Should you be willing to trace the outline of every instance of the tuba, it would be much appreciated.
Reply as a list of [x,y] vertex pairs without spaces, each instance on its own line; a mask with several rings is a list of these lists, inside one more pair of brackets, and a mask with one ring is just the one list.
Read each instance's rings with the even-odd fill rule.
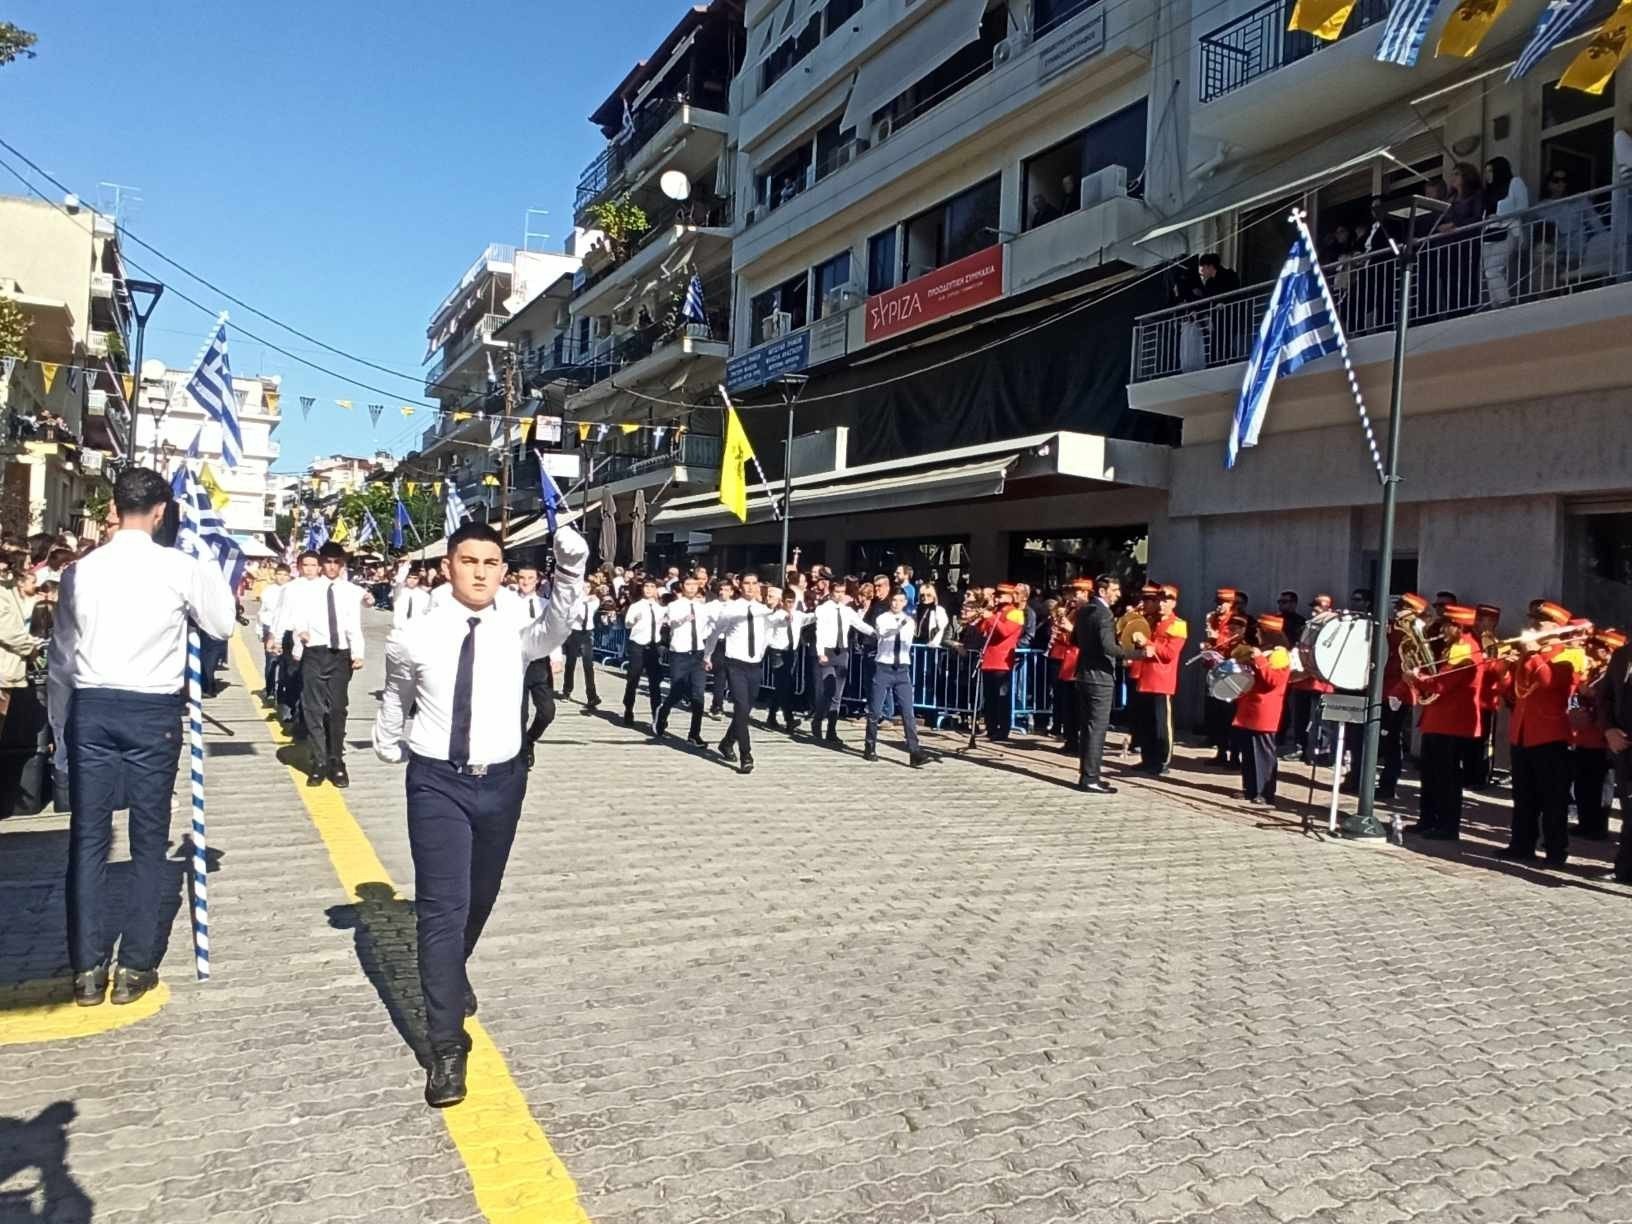
[[[1434,645],[1439,639],[1437,634],[1431,635],[1425,632],[1428,623],[1414,611],[1407,609],[1396,615],[1395,624],[1400,634],[1398,656],[1402,672],[1408,677],[1415,672],[1433,672],[1438,662]],[[1427,705],[1437,699],[1438,693],[1423,693],[1418,691],[1418,704]]]

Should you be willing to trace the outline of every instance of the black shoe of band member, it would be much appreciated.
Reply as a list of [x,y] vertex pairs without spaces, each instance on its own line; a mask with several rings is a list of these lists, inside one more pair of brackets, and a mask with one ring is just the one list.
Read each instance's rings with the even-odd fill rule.
[[738,768],[738,773],[744,775],[752,773],[754,769],[754,761],[749,757],[744,757]]
[[462,1103],[468,1094],[466,1083],[468,1055],[463,1047],[433,1049],[427,1075],[425,1097],[427,1104],[435,1108],[445,1108]]
[[727,741],[723,741],[718,745],[717,750],[724,759],[729,762],[735,762],[737,759],[735,745]]
[[879,759],[878,754],[875,748],[871,746],[866,746],[862,755],[862,760],[870,762],[875,762]]
[[688,735],[685,742],[690,746],[707,749],[708,745],[705,739],[697,735]]
[[114,973],[111,1002],[116,1005],[125,1005],[133,1003],[158,985],[160,976],[156,970],[135,970],[120,966]]
[[92,969],[74,974],[74,997],[76,1004],[83,1007],[99,1005],[105,1002],[108,989],[109,977],[108,963],[104,961]]
[[913,768],[922,768],[930,759],[926,752],[921,751],[912,752],[909,756],[909,765]]
[[1082,793],[1101,795],[1109,795],[1117,793],[1117,788],[1100,781],[1079,781],[1078,788]]

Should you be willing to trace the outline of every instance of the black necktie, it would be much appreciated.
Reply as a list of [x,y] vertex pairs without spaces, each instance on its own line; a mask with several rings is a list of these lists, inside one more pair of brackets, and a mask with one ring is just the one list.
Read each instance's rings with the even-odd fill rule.
[[898,627],[897,638],[897,656],[896,660],[897,666],[906,663],[910,658],[909,636],[906,631],[906,620],[902,619]]
[[537,619],[536,603],[536,599],[530,597],[528,602],[529,616],[530,619]]
[[755,636],[754,615],[755,605],[747,604],[748,655],[751,662],[755,651]]
[[469,627],[461,645],[454,687],[448,759],[456,768],[469,764],[474,660],[476,631],[480,621],[480,617],[470,617],[467,622]]
[[649,640],[648,645],[652,645],[656,643],[657,637],[656,612],[656,603],[648,604],[649,616]]
[[338,625],[334,583],[331,583],[327,591],[327,609],[329,644],[330,648],[336,650],[340,649],[340,637]]
[[414,602],[412,598],[412,591],[405,596],[406,602],[406,615],[405,619],[411,619],[414,611]]

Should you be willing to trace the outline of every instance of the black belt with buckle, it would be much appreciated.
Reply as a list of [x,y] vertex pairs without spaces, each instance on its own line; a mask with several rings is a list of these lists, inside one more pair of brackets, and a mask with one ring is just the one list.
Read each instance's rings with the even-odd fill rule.
[[447,768],[460,775],[474,777],[484,777],[494,774],[506,772],[513,768],[520,759],[519,755],[506,761],[489,763],[468,763],[460,765],[448,760],[425,757],[414,753],[415,760],[428,764]]

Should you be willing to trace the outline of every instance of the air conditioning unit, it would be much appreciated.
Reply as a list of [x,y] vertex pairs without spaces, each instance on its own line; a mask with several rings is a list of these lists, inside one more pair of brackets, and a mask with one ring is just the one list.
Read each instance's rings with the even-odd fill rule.
[[760,206],[755,206],[748,209],[745,221],[745,227],[753,225],[758,220],[760,213]]
[[994,69],[1008,63],[1012,57],[1015,49],[1012,39],[1004,39],[996,44],[993,50],[992,62]]
[[887,114],[879,119],[875,127],[875,134],[874,139],[879,142],[889,139],[893,131],[893,116]]
[[861,303],[864,296],[856,285],[847,284],[829,289],[823,299],[824,308],[822,312],[826,315],[844,312]]
[[1110,165],[1082,180],[1080,187],[1080,197],[1081,207],[1086,209],[1110,200],[1126,197],[1128,192],[1128,176],[1126,167],[1119,165]]
[[108,394],[105,390],[90,389],[87,396],[87,413],[91,416],[105,416],[108,398]]
[[775,311],[768,318],[766,328],[768,337],[774,339],[784,337],[793,330],[793,322],[791,313],[786,311]]

